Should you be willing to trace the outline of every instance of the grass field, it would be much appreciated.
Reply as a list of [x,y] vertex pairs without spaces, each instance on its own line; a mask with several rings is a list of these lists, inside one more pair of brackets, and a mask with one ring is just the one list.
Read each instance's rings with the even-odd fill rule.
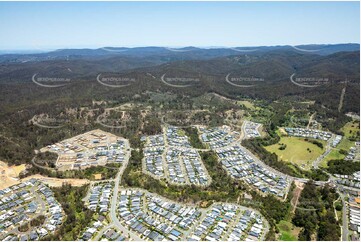
[[294,227],[291,222],[283,220],[281,220],[278,225],[277,225],[280,231],[281,235],[279,239],[279,240],[284,241],[297,241],[298,239],[298,234],[300,230],[299,228],[292,228]]
[[177,129],[177,134],[180,136],[185,136],[186,135],[184,130],[180,129],[178,131]]
[[339,144],[336,148],[332,148],[332,150],[322,161],[320,165],[325,168],[328,167],[327,162],[330,160],[344,159],[346,155],[340,153],[340,152],[338,151],[342,149],[347,151],[353,146],[355,146],[355,142],[351,141],[344,137],[343,138]]
[[337,160],[342,159],[346,156],[344,155],[339,153],[338,150],[334,149],[321,161],[320,166],[326,168],[328,167],[327,162],[330,160]]
[[340,130],[344,132],[344,134],[345,134],[341,141],[337,146],[336,148],[333,148],[329,155],[326,156],[322,161],[320,165],[325,168],[329,167],[328,166],[327,163],[329,160],[344,159],[345,155],[342,154],[338,151],[342,149],[348,151],[351,147],[355,146],[355,142],[354,141],[350,141],[349,138],[354,137],[358,134],[357,133],[360,129],[359,122],[357,121],[352,121],[350,122],[349,122]]
[[[279,159],[296,164],[302,167],[302,168],[309,169],[313,161],[322,154],[325,150],[325,148],[322,149],[308,141],[305,141],[304,138],[294,137],[289,137],[283,136],[278,143],[270,146],[265,147],[269,152],[278,154]],[[322,143],[325,147],[327,142],[318,140],[317,141]],[[278,149],[284,144],[286,148],[283,150]]]
[[360,131],[360,124],[359,122],[355,120],[355,121],[348,122],[341,130],[344,132],[345,136],[345,137],[350,138],[348,137],[356,136],[358,131]]
[[253,110],[257,109],[256,108],[252,102],[245,100],[243,101],[237,101],[238,106],[239,105],[243,105],[247,108]]
[[273,112],[272,110],[268,108],[263,108],[257,107],[253,110],[251,110],[250,109],[248,117],[249,116],[248,120],[259,123],[264,123],[268,122],[270,118],[273,114]]

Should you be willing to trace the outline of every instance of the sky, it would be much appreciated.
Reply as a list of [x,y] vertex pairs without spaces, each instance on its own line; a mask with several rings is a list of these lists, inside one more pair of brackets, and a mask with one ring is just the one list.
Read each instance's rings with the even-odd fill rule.
[[185,46],[210,47],[230,47],[286,45],[351,43],[360,43],[360,7],[359,2],[24,2],[0,2],[0,50],[34,50],[68,48],[95,48],[107,46],[121,47],[154,46],[180,47]]

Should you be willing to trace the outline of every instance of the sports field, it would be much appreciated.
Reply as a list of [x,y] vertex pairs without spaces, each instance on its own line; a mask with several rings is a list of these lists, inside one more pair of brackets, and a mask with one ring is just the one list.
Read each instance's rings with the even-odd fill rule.
[[[316,145],[311,143],[312,142],[307,141],[303,138],[297,137],[289,137],[283,136],[278,143],[270,146],[265,147],[269,152],[277,154],[280,160],[294,163],[300,166],[305,169],[309,169],[312,165],[312,161],[316,160],[325,150],[325,148],[321,149],[321,148]],[[321,143],[322,143],[324,147],[326,146],[326,141],[316,140]],[[285,147],[283,150],[280,149],[282,146]]]

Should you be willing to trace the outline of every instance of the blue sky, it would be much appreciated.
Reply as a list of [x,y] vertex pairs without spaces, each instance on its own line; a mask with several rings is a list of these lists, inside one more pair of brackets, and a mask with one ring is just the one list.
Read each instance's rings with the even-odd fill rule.
[[189,46],[209,47],[214,46],[231,46],[288,45],[338,43],[360,43],[360,23],[359,2],[109,2],[105,3],[94,2],[0,2],[0,50],[74,48],[86,47],[91,48],[107,46],[168,46],[172,47]]

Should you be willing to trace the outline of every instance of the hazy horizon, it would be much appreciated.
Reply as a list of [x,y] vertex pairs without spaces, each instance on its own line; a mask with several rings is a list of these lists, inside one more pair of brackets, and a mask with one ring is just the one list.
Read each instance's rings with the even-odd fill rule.
[[326,46],[333,45],[344,45],[353,44],[360,45],[360,43],[329,43],[323,44],[310,44],[290,45],[286,44],[274,45],[247,46],[154,46],[150,45],[140,46],[105,46],[83,47],[79,46],[71,47],[59,47],[39,49],[0,49],[0,54],[32,54],[41,53],[59,50],[74,49],[91,49],[96,50],[94,49],[111,48],[149,48],[153,47],[158,48],[172,48],[176,49],[187,48],[212,49],[219,49],[223,48],[227,49],[232,48],[241,48],[264,47],[282,47],[291,46],[289,47],[296,46],[294,47],[301,46],[311,46],[313,45],[318,46],[322,45]]
[[180,47],[184,46],[207,47],[238,47],[321,44],[360,43],[360,25],[359,2],[20,2],[0,2],[0,30],[2,34],[0,41],[0,50],[12,51],[21,50],[47,50],[77,48],[99,48],[107,46],[135,47],[154,46]]

